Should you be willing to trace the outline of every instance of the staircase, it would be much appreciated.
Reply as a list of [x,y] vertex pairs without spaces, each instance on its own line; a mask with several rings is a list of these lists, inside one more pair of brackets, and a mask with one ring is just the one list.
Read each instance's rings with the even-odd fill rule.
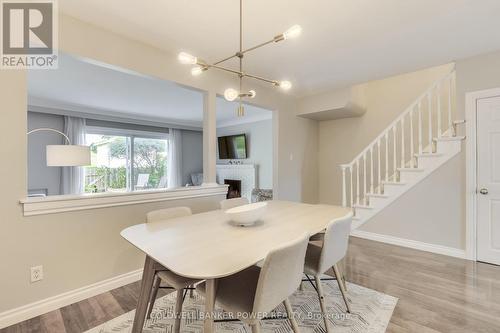
[[347,207],[352,207],[354,211],[353,230],[366,222],[461,151],[461,142],[465,137],[457,135],[457,127],[465,121],[455,120],[454,116],[456,108],[455,70],[433,84],[420,96],[395,120],[348,164],[340,165],[342,173],[342,206]]

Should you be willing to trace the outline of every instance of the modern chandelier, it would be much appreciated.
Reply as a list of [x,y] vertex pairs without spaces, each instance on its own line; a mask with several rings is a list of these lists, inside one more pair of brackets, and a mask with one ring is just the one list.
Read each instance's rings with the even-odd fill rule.
[[[254,98],[257,94],[253,89],[246,92],[242,92],[242,80],[246,77],[266,82],[271,84],[284,90],[289,90],[292,86],[291,82],[286,80],[279,81],[266,78],[248,73],[243,68],[243,59],[245,54],[252,51],[269,44],[275,43],[296,37],[301,34],[302,28],[298,25],[294,25],[284,32],[265,42],[243,50],[242,17],[242,0],[240,0],[239,14],[240,22],[239,51],[229,56],[211,64],[192,55],[184,52],[179,53],[178,59],[182,64],[197,65],[191,69],[191,75],[196,76],[212,68],[236,74],[239,78],[239,91],[233,88],[229,88],[224,91],[224,98],[229,101],[239,100],[239,105],[237,109],[237,116],[244,116],[243,98]],[[223,63],[236,57],[239,58],[239,70],[229,68],[221,65]]]

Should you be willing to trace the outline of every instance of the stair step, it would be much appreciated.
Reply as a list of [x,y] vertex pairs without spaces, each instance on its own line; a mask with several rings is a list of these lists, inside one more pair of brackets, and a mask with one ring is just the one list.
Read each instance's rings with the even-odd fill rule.
[[414,156],[418,158],[429,157],[440,157],[444,155],[441,153],[423,153],[421,154],[414,154]]
[[425,170],[421,168],[397,168],[397,170],[401,172],[401,171],[404,172],[422,172]]
[[407,184],[402,182],[386,181],[382,181],[381,183],[385,185],[405,185]]
[[383,198],[387,198],[388,196],[383,194],[373,193],[366,193],[366,196],[369,197]]
[[356,204],[355,205],[354,203],[353,208],[360,209],[358,208],[365,209],[370,209],[370,210],[374,208],[374,207],[366,205]]
[[465,140],[466,137],[464,136],[444,136],[440,138],[434,138],[433,141],[437,142],[442,141],[440,142],[453,141],[460,141]]

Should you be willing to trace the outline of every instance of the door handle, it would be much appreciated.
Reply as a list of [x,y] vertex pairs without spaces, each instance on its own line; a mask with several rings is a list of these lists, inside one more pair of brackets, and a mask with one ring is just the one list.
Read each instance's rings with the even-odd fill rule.
[[487,195],[489,193],[488,190],[489,189],[483,188],[478,192],[483,195]]

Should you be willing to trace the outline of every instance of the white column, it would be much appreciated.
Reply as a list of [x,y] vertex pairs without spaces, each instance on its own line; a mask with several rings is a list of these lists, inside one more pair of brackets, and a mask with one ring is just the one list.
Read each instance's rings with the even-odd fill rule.
[[216,131],[216,93],[212,91],[206,91],[203,96],[203,185],[216,185],[216,146],[217,142]]

